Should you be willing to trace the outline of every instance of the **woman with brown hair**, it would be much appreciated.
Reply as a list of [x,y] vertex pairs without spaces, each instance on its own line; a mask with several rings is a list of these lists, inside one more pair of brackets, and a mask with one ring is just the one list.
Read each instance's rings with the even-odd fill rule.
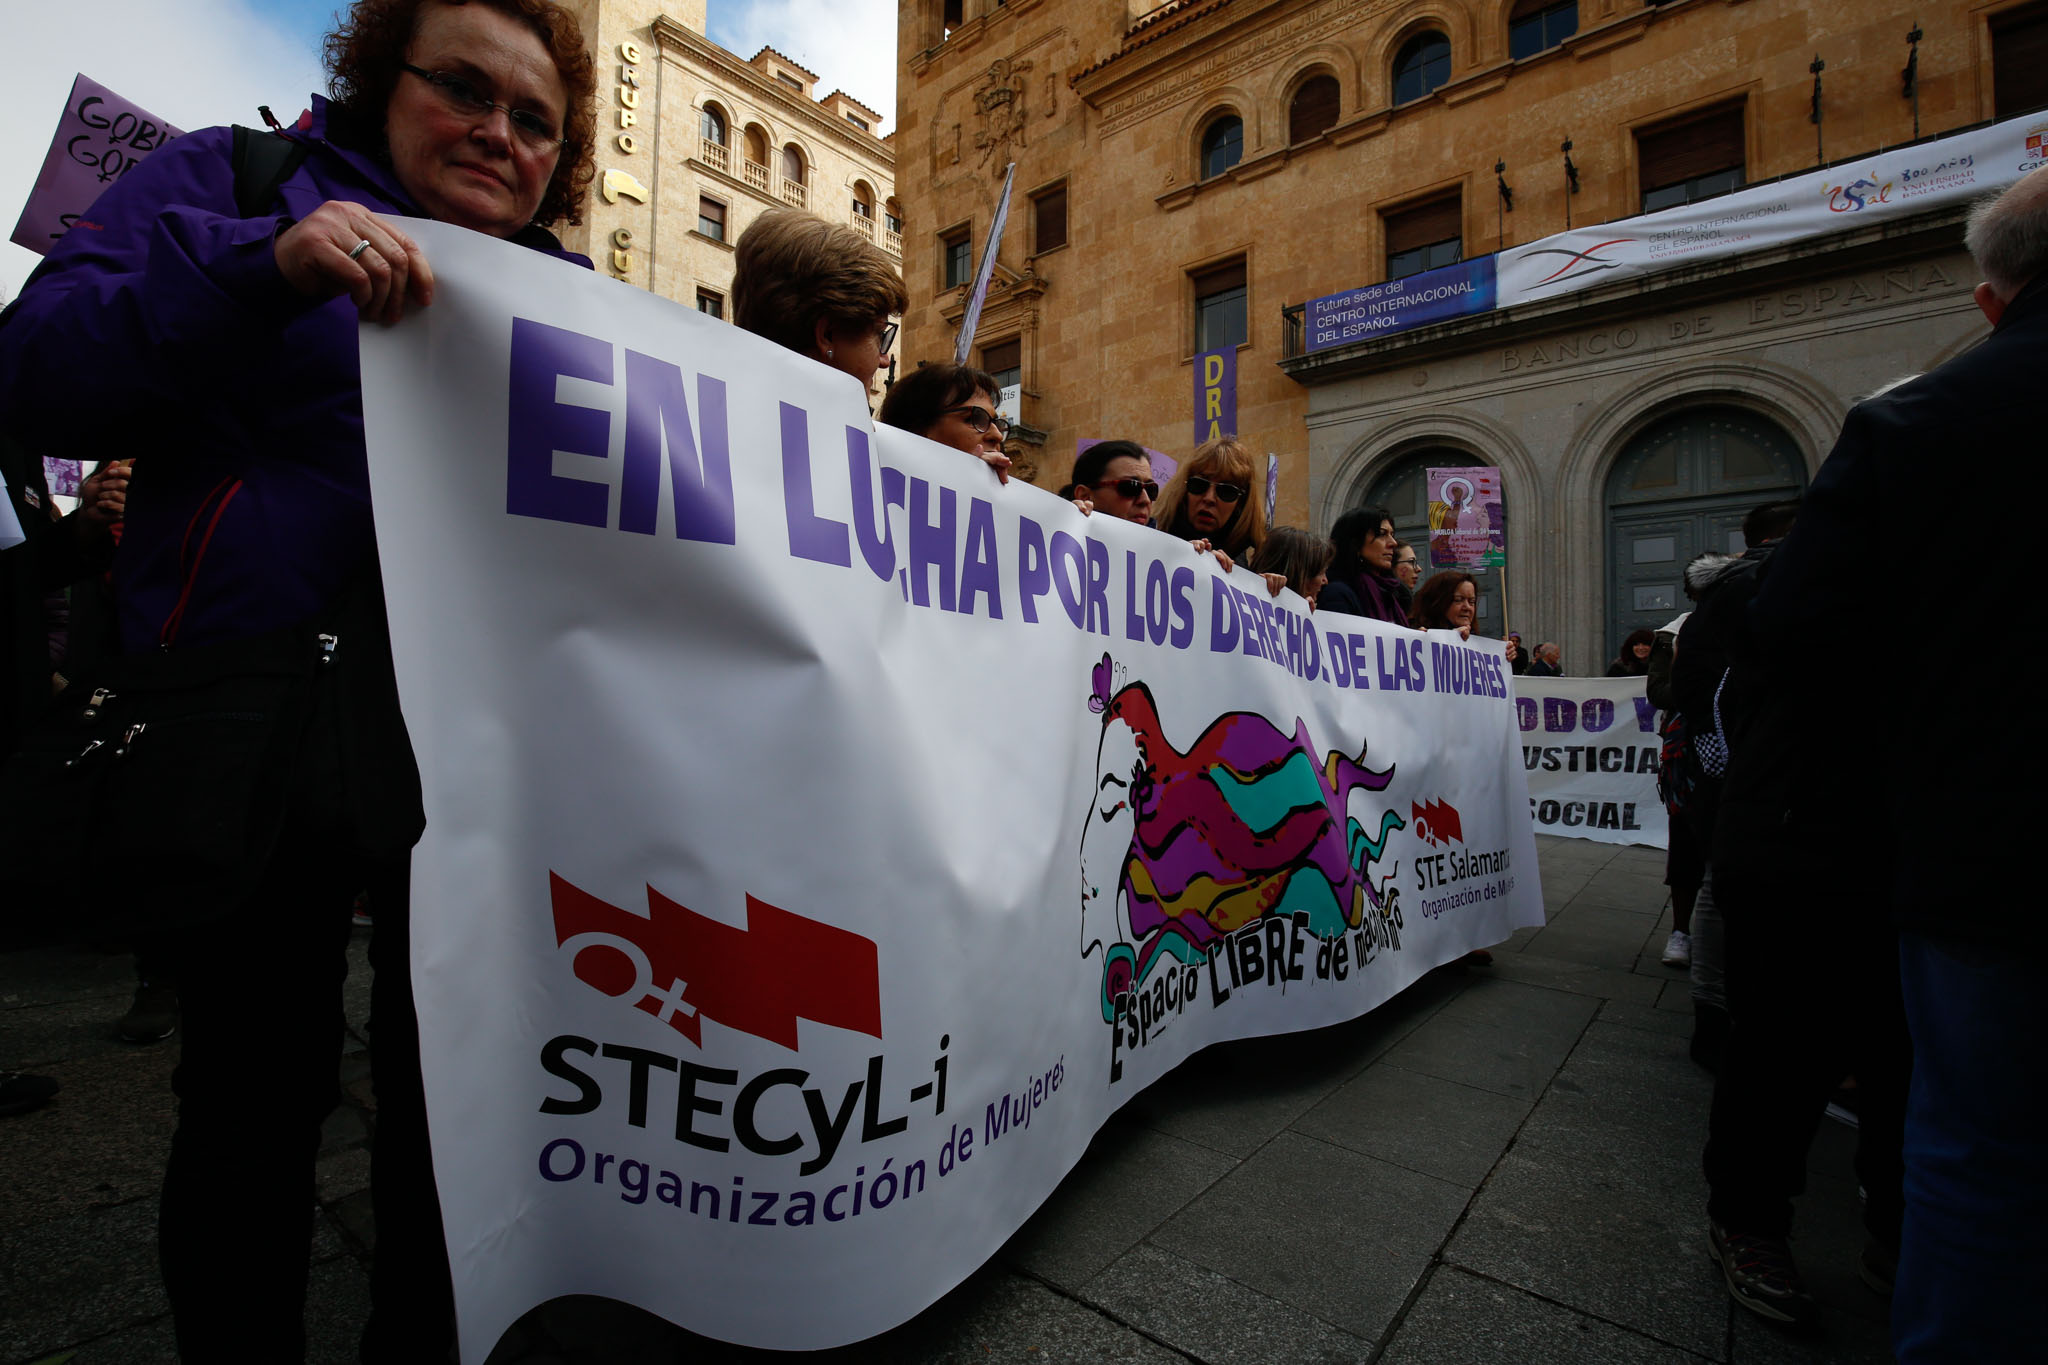
[[998,387],[992,376],[975,368],[947,363],[921,366],[892,385],[877,415],[877,420],[980,458],[1006,484],[1011,461],[1002,449],[1010,423],[996,412]]
[[[1450,629],[1469,639],[1477,613],[1477,582],[1470,573],[1447,569],[1433,575],[1416,591],[1410,623],[1421,630]],[[1518,642],[1511,637],[1504,642],[1506,660],[1511,666],[1519,654]]]
[[[23,441],[49,448],[148,449],[112,570],[124,667],[202,670],[261,651],[311,651],[317,630],[334,644],[306,686],[308,719],[256,764],[221,763],[274,797],[232,875],[187,876],[167,858],[145,900],[176,955],[184,1046],[172,1084],[180,1100],[160,1209],[159,1254],[181,1356],[189,1360],[302,1360],[314,1165],[323,1121],[336,1103],[351,900],[367,885],[378,897],[371,1010],[379,1113],[371,1176],[379,1248],[362,1359],[444,1359],[454,1338],[448,1269],[429,1154],[409,967],[406,855],[424,827],[419,784],[393,678],[370,509],[358,353],[359,321],[390,321],[434,299],[432,266],[394,219],[426,216],[575,263],[545,225],[577,221],[593,168],[596,74],[574,13],[546,0],[359,0],[324,47],[332,89],[275,139],[222,127],[191,132],[167,144],[113,183],[49,253],[0,330],[0,408]],[[178,830],[259,818],[210,770],[214,800],[165,793],[161,827]],[[104,892],[119,875],[111,856],[82,873]],[[134,380],[110,389],[99,378],[112,369]]]
[[1263,543],[1267,535],[1263,476],[1248,448],[1231,435],[1206,441],[1184,462],[1159,495],[1153,524],[1182,540],[1205,543],[1234,560],[1244,560]]
[[742,234],[735,247],[736,271],[732,285],[733,317],[737,326],[852,376],[872,393],[875,377],[888,360],[899,326],[891,320],[909,305],[902,277],[889,256],[850,228],[792,209],[771,211],[758,217]]
[[1258,551],[1250,567],[1262,573],[1283,577],[1285,584],[1315,608],[1321,591],[1328,582],[1328,574],[1335,548],[1328,539],[1296,527],[1280,527],[1273,530]]

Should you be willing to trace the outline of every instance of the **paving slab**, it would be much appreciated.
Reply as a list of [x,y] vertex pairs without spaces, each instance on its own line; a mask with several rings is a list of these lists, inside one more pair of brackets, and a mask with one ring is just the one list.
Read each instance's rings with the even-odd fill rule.
[[1293,1131],[1474,1190],[1499,1158],[1530,1111],[1530,1102],[1399,1068],[1389,1063],[1367,1069],[1295,1122]]
[[1496,1168],[1444,1255],[1448,1261],[1572,1309],[1714,1360],[1724,1360],[1729,1306],[1721,1280],[1705,1254],[1704,1191],[1695,1149],[1683,1158],[1655,1151],[1627,1150],[1589,1141],[1575,1148],[1546,1148],[1519,1142]]
[[1099,1134],[1085,1157],[999,1254],[1007,1264],[1071,1291],[1101,1272],[1173,1212],[1183,1207],[1238,1165],[1229,1156],[1132,1123],[1113,1123]]
[[1133,1248],[1087,1286],[1084,1297],[1134,1327],[1208,1365],[1267,1365],[1278,1360],[1307,1365],[1358,1365],[1370,1358],[1372,1344],[1293,1306],[1249,1288],[1228,1277],[1149,1245]]
[[22,1234],[42,1220],[87,1212],[96,1207],[157,1196],[175,1119],[175,1102],[168,1085],[176,1050],[159,1047],[105,1053],[71,1061],[53,1072],[64,1087],[49,1105],[29,1114],[4,1120],[4,1161],[0,1161],[0,1184],[8,1193],[0,1202],[0,1238]]
[[1525,953],[1579,962],[1628,973],[1643,955],[1648,938],[1657,931],[1658,923],[1648,916],[1602,906],[1581,904],[1577,899],[1528,944]]
[[[1461,998],[1424,1023],[1387,1054],[1385,1061],[1399,1068],[1521,1099],[1535,1099],[1565,1060],[1596,1005],[1589,999],[1512,983],[1493,982],[1491,988],[1520,995],[1477,997],[1469,1009]],[[1526,1004],[1530,1015],[1518,1019],[1503,1005],[1518,1000]]]
[[1458,1186],[1292,1132],[1284,1133],[1155,1231],[1150,1243],[1371,1341],[1379,1339],[1428,1267],[1465,1205],[1468,1192]]
[[1661,997],[1656,1007],[1617,1001],[1607,1001],[1602,1004],[1598,1016],[1600,1022],[1665,1034],[1690,1040],[1694,1028],[1689,999],[1684,1014],[1665,1007]]
[[1697,1168],[1713,1092],[1713,1078],[1689,1060],[1686,1040],[1671,1034],[1595,1020],[1520,1133],[1518,1144],[1570,1152],[1608,1148],[1635,1153],[1659,1153]]
[[1619,968],[1607,968],[1588,963],[1546,956],[1535,948],[1533,942],[1523,953],[1506,956],[1497,955],[1495,964],[1487,971],[1494,977],[1525,982],[1602,999],[1613,999],[1649,1004],[1658,1000],[1661,988],[1656,981]]
[[1513,1362],[1518,1365],[1700,1365],[1702,1357],[1455,1268],[1437,1269],[1393,1336],[1378,1365],[1468,1365],[1483,1361]]
[[0,1361],[35,1360],[64,1347],[99,1338],[165,1315],[170,1310],[158,1272],[155,1202],[151,1200],[39,1220],[32,1228],[16,1228],[0,1235]]

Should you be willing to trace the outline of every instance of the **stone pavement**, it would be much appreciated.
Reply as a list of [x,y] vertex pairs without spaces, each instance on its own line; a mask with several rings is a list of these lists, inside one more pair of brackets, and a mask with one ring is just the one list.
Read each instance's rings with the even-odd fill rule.
[[[1779,1363],[1888,1361],[1882,1301],[1853,1274],[1861,1237],[1849,1129],[1822,1123],[1793,1246],[1823,1308],[1817,1329],[1795,1336],[1732,1307],[1705,1253],[1700,1152],[1712,1083],[1685,1055],[1692,1017],[1683,974],[1657,962],[1668,926],[1661,852],[1547,838],[1538,839],[1549,922],[1496,948],[1493,968],[1439,970],[1364,1019],[1318,1032],[1213,1047],[1126,1107],[1036,1217],[953,1293],[911,1323],[859,1346],[802,1358],[836,1362],[1004,1362],[1433,1365],[1437,1362]],[[66,1089],[49,1108],[0,1126],[0,1361],[118,1365],[175,1358],[154,1247],[155,1192],[174,1116],[167,1085],[176,1044],[134,1049],[111,1038],[132,986],[127,958],[40,950],[0,955],[0,1063],[59,1075]],[[361,932],[346,995],[353,1041],[342,1068],[347,1102],[330,1123],[320,1163],[309,1330],[313,1362],[349,1362],[367,1306],[367,1139],[375,1123],[360,1040],[368,993]],[[492,1365],[792,1360],[711,1344],[600,1300],[563,1300],[530,1314],[493,1352]]]

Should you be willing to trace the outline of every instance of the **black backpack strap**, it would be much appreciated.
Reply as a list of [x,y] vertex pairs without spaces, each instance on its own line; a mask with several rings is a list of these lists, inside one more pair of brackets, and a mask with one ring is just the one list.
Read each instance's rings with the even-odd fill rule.
[[237,125],[233,129],[232,161],[238,217],[251,218],[262,216],[273,211],[279,187],[304,161],[310,150],[308,145],[279,133]]

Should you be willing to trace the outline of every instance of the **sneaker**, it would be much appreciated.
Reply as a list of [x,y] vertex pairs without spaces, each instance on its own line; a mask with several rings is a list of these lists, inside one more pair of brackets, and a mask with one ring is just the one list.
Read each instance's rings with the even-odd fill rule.
[[1857,1263],[1858,1277],[1874,1292],[1885,1297],[1891,1297],[1894,1290],[1897,1257],[1895,1252],[1888,1250],[1873,1237],[1867,1237]]
[[49,1101],[60,1089],[59,1083],[51,1077],[18,1073],[0,1072],[0,1117],[24,1114],[40,1107]]
[[369,911],[369,900],[367,892],[358,894],[352,905],[351,920],[352,926],[358,928],[373,928],[373,918]]
[[1797,1324],[1810,1320],[1815,1306],[1783,1238],[1729,1232],[1718,1223],[1710,1223],[1709,1254],[1722,1270],[1728,1290],[1738,1304],[1772,1321]]
[[1860,1097],[1856,1088],[1852,1086],[1837,1087],[1824,1111],[1825,1116],[1852,1129],[1860,1129]]
[[1690,941],[1689,934],[1683,931],[1673,930],[1669,936],[1661,957],[1661,964],[1672,967],[1688,967],[1690,963]]
[[170,1037],[177,1029],[179,1017],[179,1003],[175,989],[142,981],[137,987],[131,1007],[117,1025],[118,1036],[125,1041],[138,1044],[154,1043]]

